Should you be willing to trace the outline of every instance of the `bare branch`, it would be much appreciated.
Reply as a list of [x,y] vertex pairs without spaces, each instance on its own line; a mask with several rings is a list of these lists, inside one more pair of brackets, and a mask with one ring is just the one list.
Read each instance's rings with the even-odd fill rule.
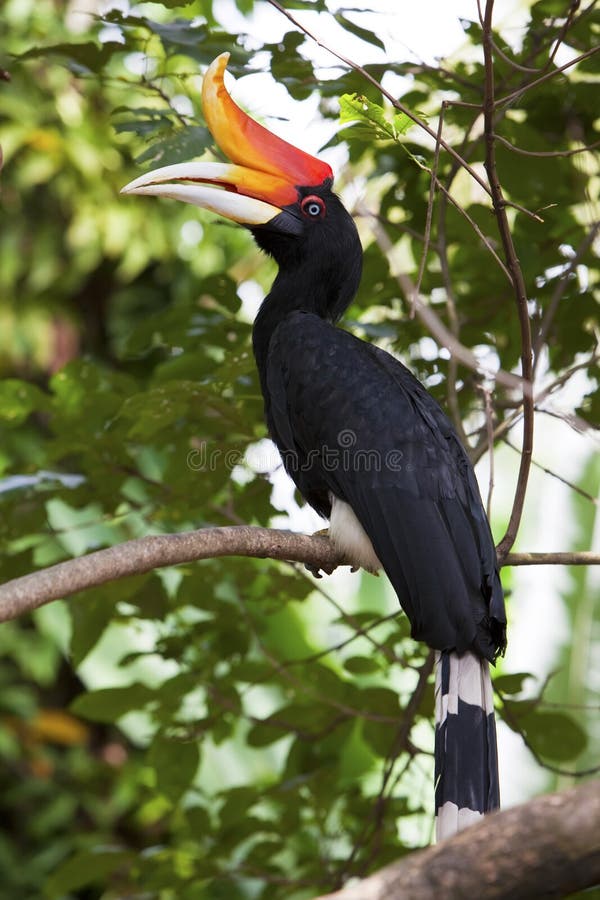
[[[512,281],[518,313],[521,335],[521,363],[523,380],[529,384],[533,381],[533,360],[531,334],[526,289],[522,271],[516,252],[506,212],[506,203],[499,180],[496,166],[494,114],[495,105],[494,88],[494,67],[492,37],[493,0],[486,0],[483,27],[483,41],[485,72],[484,108],[485,166],[491,189],[494,211],[503,245],[507,265],[512,277]],[[498,548],[500,561],[512,547],[518,530],[523,509],[533,448],[534,410],[533,396],[530,392],[523,395],[523,431],[522,452],[512,510],[507,530]]]
[[493,45],[494,52],[509,66],[515,70],[532,74],[537,74],[542,70],[538,67],[531,67],[518,63],[507,55],[494,40]]
[[534,151],[526,150],[517,146],[509,141],[501,135],[495,134],[494,138],[509,149],[519,154],[531,157],[542,158],[568,157],[586,152],[590,152],[600,146],[600,140],[588,145],[566,150],[554,151]]
[[312,568],[321,568],[331,572],[337,566],[344,563],[328,538],[321,535],[312,536],[251,526],[228,526],[162,535],[152,535],[129,541],[70,560],[12,580],[0,586],[0,622],[12,619],[53,600],[69,596],[86,589],[133,575],[145,573],[157,568],[205,559],[229,556],[241,556],[303,562]]
[[[444,185],[435,177],[435,183],[439,190],[446,196],[448,200],[455,208],[469,223],[479,238],[493,257],[505,275],[510,284],[511,282],[511,274],[504,263],[497,254],[491,242],[483,233],[478,225],[463,206],[457,202]],[[430,171],[427,166],[422,166],[426,171]]]
[[547,338],[558,309],[561,300],[567,288],[571,276],[588,250],[593,244],[600,229],[600,221],[596,221],[591,227],[588,233],[577,249],[569,264],[558,280],[543,317],[534,344],[534,375],[539,363],[542,348]]
[[563,24],[555,41],[544,70],[547,70],[553,62],[560,47],[564,41],[568,32],[574,21],[576,12],[577,12],[580,6],[581,0],[571,0],[568,16]]
[[527,804],[487,815],[482,821],[435,847],[413,854],[377,872],[359,883],[327,896],[327,900],[428,900],[433,897],[451,897],[455,900],[531,900],[535,898],[559,898],[600,882],[600,780],[583,783],[571,790],[536,798]]
[[424,243],[415,288],[415,295],[420,293],[422,281],[425,269],[430,243],[433,210],[435,199],[435,190],[438,179],[437,175],[439,163],[440,144],[443,128],[444,113],[446,106],[442,103],[441,111],[439,116],[433,165],[431,172],[429,196],[427,205],[426,220],[424,236]]
[[486,514],[491,521],[492,505],[492,499],[494,487],[495,474],[494,457],[494,428],[492,398],[491,393],[488,389],[483,388],[486,428],[486,432],[489,462],[489,470],[488,491],[486,503]]
[[567,769],[549,762],[543,758],[534,746],[529,737],[525,728],[522,727],[518,717],[511,710],[509,698],[504,695],[501,690],[495,687],[495,692],[502,702],[502,710],[501,714],[504,720],[515,733],[519,734],[525,745],[539,766],[555,774],[565,777],[576,779],[580,779],[594,775],[600,772],[600,766],[589,767],[585,769],[577,770]]
[[[280,12],[302,32],[314,42],[350,68],[357,72],[365,79],[380,91],[383,96],[397,109],[402,112],[416,124],[435,141],[437,133],[429,127],[427,123],[405,106],[384,88],[382,84],[363,67],[349,58],[343,55],[324,42],[313,32],[305,26],[276,0],[267,0],[270,4]],[[489,187],[481,177],[455,149],[444,140],[440,138],[440,144],[470,175],[488,195],[491,195]]]
[[[129,541],[16,578],[0,586],[0,622],[16,618],[54,600],[67,597],[87,589],[134,575],[144,574],[158,568],[220,557],[238,556],[300,562],[312,568],[331,572],[338,566],[350,564],[341,557],[325,535],[310,535],[246,525],[210,528],[164,535],[153,535]],[[552,553],[512,553],[505,558],[504,565],[600,565],[600,554],[588,552]]]
[[511,553],[507,554],[501,565],[505,566],[556,565],[575,566],[600,565],[600,553],[595,553],[591,551],[567,551],[563,552],[525,552]]
[[593,56],[600,51],[600,46],[596,46],[589,50],[572,59],[563,65],[523,85],[504,97],[494,101],[496,107],[505,105],[513,101],[516,97],[521,97],[525,92],[570,68],[582,61]]
[[[492,377],[495,382],[511,389],[516,389],[529,397],[532,391],[531,384],[526,382],[520,377],[502,369],[495,371],[487,369],[472,351],[460,342],[444,324],[431,307],[425,304],[417,291],[412,279],[404,273],[398,272],[392,272],[407,299],[411,308],[441,346],[445,346],[454,357],[469,370]],[[373,229],[377,243],[386,256],[390,258],[393,251],[393,245],[384,229],[374,220]]]
[[[575,492],[588,501],[595,505],[600,505],[600,500],[576,484],[570,481],[555,471],[545,466],[532,458],[532,465],[542,471],[549,476],[559,481],[571,490]],[[520,454],[520,449],[512,443],[508,438],[504,437],[503,442],[514,451]]]

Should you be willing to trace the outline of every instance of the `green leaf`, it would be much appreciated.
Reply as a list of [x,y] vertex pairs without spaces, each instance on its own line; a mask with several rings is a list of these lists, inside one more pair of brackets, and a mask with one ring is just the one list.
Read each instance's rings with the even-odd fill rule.
[[[136,164],[149,163],[153,167],[187,161],[201,155],[214,142],[206,126],[197,126],[190,126],[185,129],[177,129],[167,137],[154,142],[145,150],[137,156],[135,160]],[[149,130],[159,123],[155,120],[148,120],[145,127]],[[130,130],[135,130],[136,122],[129,123]]]
[[134,853],[115,847],[109,847],[99,846],[94,848],[77,853],[60,866],[50,877],[46,886],[47,892],[52,896],[60,896],[98,882],[105,884],[111,874],[133,861]]
[[521,693],[525,680],[535,677],[529,673],[523,672],[497,676],[493,679],[494,687],[504,694],[516,694]]
[[[100,640],[108,627],[117,615],[115,609],[118,604],[124,601],[134,604],[140,603],[143,607],[139,618],[164,618],[164,595],[155,600],[156,611],[151,608],[155,593],[160,591],[160,582],[150,574],[142,574],[90,589],[71,598],[68,603],[72,624],[70,651],[73,665],[79,666],[87,655]],[[160,598],[163,602],[159,609]]]
[[588,741],[587,736],[579,724],[568,714],[556,711],[547,711],[539,708],[536,700],[533,701],[505,701],[504,705],[509,715],[504,717],[510,727],[518,733],[522,732],[535,751],[544,758],[560,762],[573,759],[585,750]]
[[147,136],[161,130],[176,128],[174,112],[170,108],[138,107],[133,108],[125,107],[118,107],[113,112],[113,116],[127,116],[127,118],[120,118],[114,124],[115,133],[119,134],[131,132],[136,134]]
[[171,9],[188,6],[192,4],[196,0],[152,0],[152,2],[162,6],[166,8]]
[[292,703],[282,708],[261,722],[255,724],[251,729],[248,735],[248,745],[255,747],[262,747],[273,743],[295,732],[307,737],[312,734],[328,727],[333,717],[333,713],[330,707],[315,700],[313,704]]
[[110,590],[96,591],[87,593],[82,596],[75,596],[69,603],[73,626],[70,645],[70,654],[74,666],[79,666],[84,659],[101,638],[109,625],[114,615],[116,600],[112,593],[116,585],[111,585]]
[[368,657],[355,656],[349,658],[344,661],[344,668],[353,674],[369,674],[380,670],[381,667],[378,661]]
[[94,721],[108,723],[114,723],[121,717],[129,712],[142,710],[155,696],[154,691],[144,684],[138,682],[124,687],[105,688],[86,693],[76,698],[71,705],[71,709],[75,714]]
[[47,409],[49,402],[47,397],[39,388],[27,382],[16,379],[5,379],[0,382],[0,422],[12,427],[20,425],[25,421],[32,412]]
[[200,751],[197,743],[169,739],[157,733],[150,747],[147,756],[148,763],[153,767],[156,773],[157,789],[164,794],[172,803],[177,803],[190,786],[196,774],[200,761]]
[[46,504],[48,521],[54,531],[59,542],[70,555],[77,556],[103,545],[114,543],[117,535],[113,526],[104,522],[102,509],[98,504],[92,503],[80,509],[75,508],[62,499],[56,497],[49,500]]
[[369,139],[384,140],[392,140],[397,142],[411,128],[414,123],[405,113],[386,109],[360,94],[344,94],[339,98],[340,110],[339,122],[343,125],[359,126],[359,129],[350,131],[349,134]]
[[344,29],[367,43],[374,45],[385,51],[385,45],[381,39],[373,32],[356,24],[345,16],[340,12],[336,12],[333,17]]
[[37,58],[47,58],[51,56],[57,56],[65,60],[69,67],[73,70],[80,73],[87,72],[99,73],[114,55],[126,52],[127,48],[124,43],[114,42],[106,42],[99,46],[92,42],[82,43],[70,43],[66,42],[42,47],[32,47],[18,57],[21,61]]
[[540,754],[546,758],[559,761],[564,761],[576,758],[586,747],[588,742],[586,734],[573,718],[563,713],[539,710],[526,719],[525,726],[527,734]]

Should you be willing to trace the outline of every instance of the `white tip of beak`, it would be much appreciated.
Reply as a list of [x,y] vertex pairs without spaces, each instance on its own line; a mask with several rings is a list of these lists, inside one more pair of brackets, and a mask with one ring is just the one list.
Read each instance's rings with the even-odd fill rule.
[[178,183],[138,184],[139,178],[125,187],[122,192],[164,197],[186,202],[225,217],[240,224],[251,226],[265,224],[281,213],[280,209],[263,201],[212,186],[188,182]]
[[231,164],[219,163],[188,162],[175,164],[156,169],[143,174],[126,185],[119,192],[123,194],[138,193],[148,193],[145,191],[140,191],[139,188],[178,180],[208,182],[221,181],[225,182],[235,168]]

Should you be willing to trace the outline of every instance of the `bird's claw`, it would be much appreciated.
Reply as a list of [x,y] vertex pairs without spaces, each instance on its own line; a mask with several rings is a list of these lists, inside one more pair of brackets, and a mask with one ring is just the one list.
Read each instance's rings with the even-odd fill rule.
[[312,565],[305,562],[305,567],[315,578],[320,579],[323,577],[323,574],[330,575],[335,571],[336,566],[318,565]]
[[[335,571],[337,565],[332,565],[330,566],[326,564],[314,565],[305,562],[305,567],[315,578],[319,579],[323,578],[323,574],[330,575]],[[329,528],[323,528],[313,533],[313,537],[324,537],[329,538]]]

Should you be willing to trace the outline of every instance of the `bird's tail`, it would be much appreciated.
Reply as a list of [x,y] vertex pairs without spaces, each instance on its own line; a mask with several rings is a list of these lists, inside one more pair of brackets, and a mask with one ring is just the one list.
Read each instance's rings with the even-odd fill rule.
[[435,698],[436,725],[435,746],[435,787],[436,837],[438,841],[448,837],[478,820],[483,814],[499,807],[498,759],[492,689],[488,662],[469,652],[460,655],[452,651],[436,652],[436,675]]

